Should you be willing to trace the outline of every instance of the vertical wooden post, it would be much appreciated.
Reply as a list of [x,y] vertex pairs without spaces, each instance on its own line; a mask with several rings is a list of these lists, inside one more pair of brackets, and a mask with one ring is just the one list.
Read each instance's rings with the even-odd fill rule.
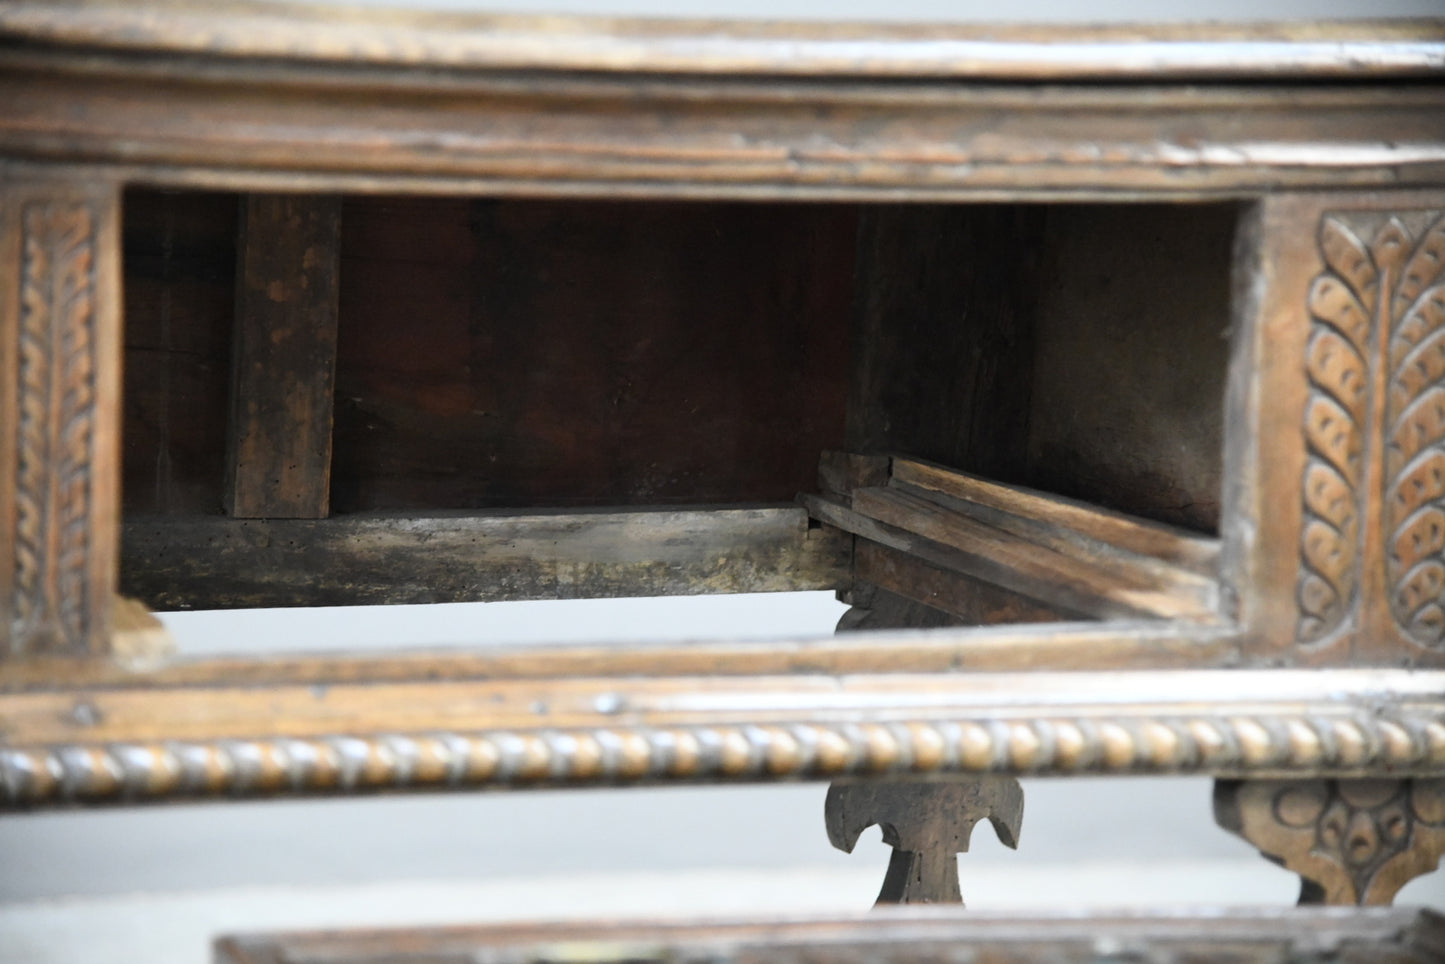
[[242,199],[238,256],[231,414],[224,502],[229,515],[244,518],[322,518],[328,515],[337,327],[340,197],[329,196],[249,195]]
[[1412,192],[1350,195],[1284,195],[1259,201],[1241,232],[1237,265],[1236,342],[1228,415],[1232,430],[1226,456],[1227,497],[1224,524],[1226,567],[1250,641],[1249,659],[1296,665],[1445,666],[1445,194]]
[[115,184],[10,180],[0,183],[0,657],[101,654],[108,651],[117,557],[119,488],[120,334],[119,197]]

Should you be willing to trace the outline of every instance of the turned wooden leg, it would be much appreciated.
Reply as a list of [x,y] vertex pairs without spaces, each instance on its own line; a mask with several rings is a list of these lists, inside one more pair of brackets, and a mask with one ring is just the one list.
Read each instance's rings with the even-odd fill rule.
[[1314,780],[1265,781],[1219,780],[1215,784],[1214,809],[1218,824],[1255,845],[1266,856],[1302,877],[1300,904],[1388,905],[1407,882],[1435,869],[1445,848],[1445,779],[1411,780],[1374,779]]
[[1023,811],[1023,791],[1017,781],[1007,777],[978,777],[941,780],[842,780],[831,785],[825,802],[825,819],[831,843],[850,854],[864,828],[878,823],[893,853],[877,903],[962,903],[956,855],[967,851],[974,825],[987,817],[1005,845],[1016,849]]
[[0,658],[97,655],[109,652],[115,583],[119,490],[120,319],[119,314],[119,206],[116,186],[85,181],[0,181],[0,440],[0,579]]

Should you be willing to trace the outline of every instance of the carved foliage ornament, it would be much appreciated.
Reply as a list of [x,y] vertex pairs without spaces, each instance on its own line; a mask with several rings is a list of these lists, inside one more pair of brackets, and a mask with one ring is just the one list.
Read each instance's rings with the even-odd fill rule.
[[1445,780],[1360,780],[1222,781],[1216,786],[1215,811],[1219,822],[1304,879],[1300,903],[1388,905],[1403,884],[1434,869],[1445,849]]
[[[1304,417],[1307,458],[1304,479],[1297,638],[1306,643],[1325,641],[1354,624],[1367,591],[1369,567],[1382,567],[1387,610],[1402,635],[1423,647],[1445,646],[1445,216],[1434,215],[1417,235],[1394,216],[1377,229],[1368,244],[1341,219],[1327,216],[1321,221],[1318,244],[1326,268],[1313,281],[1308,294],[1310,332],[1305,356],[1309,388]],[[1380,532],[1383,544],[1372,552],[1370,538]],[[1379,518],[1368,518],[1372,506],[1379,506]]]
[[85,202],[28,202],[21,211],[21,250],[18,340],[17,472],[11,641],[18,651],[82,648],[88,632],[88,555],[91,456],[95,414],[95,214]]

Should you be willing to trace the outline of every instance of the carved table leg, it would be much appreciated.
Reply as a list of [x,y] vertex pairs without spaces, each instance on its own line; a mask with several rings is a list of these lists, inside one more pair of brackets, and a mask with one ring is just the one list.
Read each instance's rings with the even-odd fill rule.
[[974,824],[987,817],[1005,845],[1016,849],[1023,811],[1023,792],[1016,780],[1004,776],[936,781],[878,780],[838,781],[830,786],[825,805],[825,816],[830,842],[850,854],[863,830],[876,823],[882,828],[884,841],[895,849],[876,903],[962,903],[956,855],[967,851]]
[[97,655],[109,650],[116,563],[119,478],[119,218],[116,186],[77,181],[0,180],[0,438],[6,441],[0,448],[0,657]]
[[1264,855],[1302,877],[1300,904],[1388,905],[1407,882],[1435,869],[1445,848],[1445,779],[1411,780],[1372,779],[1316,780],[1278,781],[1216,780],[1214,799],[1215,816],[1220,825],[1257,846]]

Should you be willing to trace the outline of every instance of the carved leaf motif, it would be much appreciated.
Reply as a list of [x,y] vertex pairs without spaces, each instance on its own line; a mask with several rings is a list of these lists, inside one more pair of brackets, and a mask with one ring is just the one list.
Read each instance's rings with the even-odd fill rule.
[[90,468],[95,396],[94,321],[94,217],[86,204],[50,202],[25,205],[21,220],[22,233],[19,344],[18,456],[13,645],[23,651],[81,647],[86,640],[87,616]]
[[1406,346],[1404,338],[1397,343],[1409,350],[1396,351],[1392,361],[1396,376],[1391,399],[1392,406],[1398,409],[1406,406],[1409,399],[1418,396],[1432,383],[1437,383],[1445,374],[1445,288],[1435,288],[1428,299],[1418,306],[1417,313],[1407,317],[1402,325],[1402,329],[1418,326],[1429,331]]
[[1347,225],[1328,217],[1321,222],[1319,248],[1328,270],[1315,278],[1306,297],[1312,327],[1305,357],[1310,390],[1303,419],[1308,456],[1304,475],[1301,567],[1296,592],[1300,613],[1295,635],[1301,642],[1314,643],[1335,634],[1345,622],[1356,601],[1358,582],[1358,520],[1361,512],[1364,433],[1369,384],[1368,347],[1379,276],[1370,253]]
[[1339,278],[1329,275],[1320,275],[1314,282],[1309,293],[1308,307],[1316,322],[1334,327],[1354,345],[1363,352],[1367,339],[1371,320],[1371,315],[1356,292],[1351,289]]
[[1337,219],[1327,217],[1322,221],[1319,244],[1326,265],[1356,293],[1364,309],[1362,313],[1367,317],[1374,311],[1378,277],[1371,254],[1350,229]]
[[1405,318],[1425,290],[1438,283],[1445,268],[1445,218],[1440,218],[1431,224],[1398,273],[1392,272],[1392,277],[1398,277],[1391,313],[1398,318]]
[[1385,565],[1390,587],[1390,606],[1398,627],[1410,638],[1425,647],[1445,644],[1445,615],[1439,590],[1445,570],[1445,283],[1445,219],[1437,218],[1414,245],[1399,227],[1405,241],[1389,240],[1395,260],[1385,282],[1392,287],[1387,400],[1384,503],[1387,546]]

